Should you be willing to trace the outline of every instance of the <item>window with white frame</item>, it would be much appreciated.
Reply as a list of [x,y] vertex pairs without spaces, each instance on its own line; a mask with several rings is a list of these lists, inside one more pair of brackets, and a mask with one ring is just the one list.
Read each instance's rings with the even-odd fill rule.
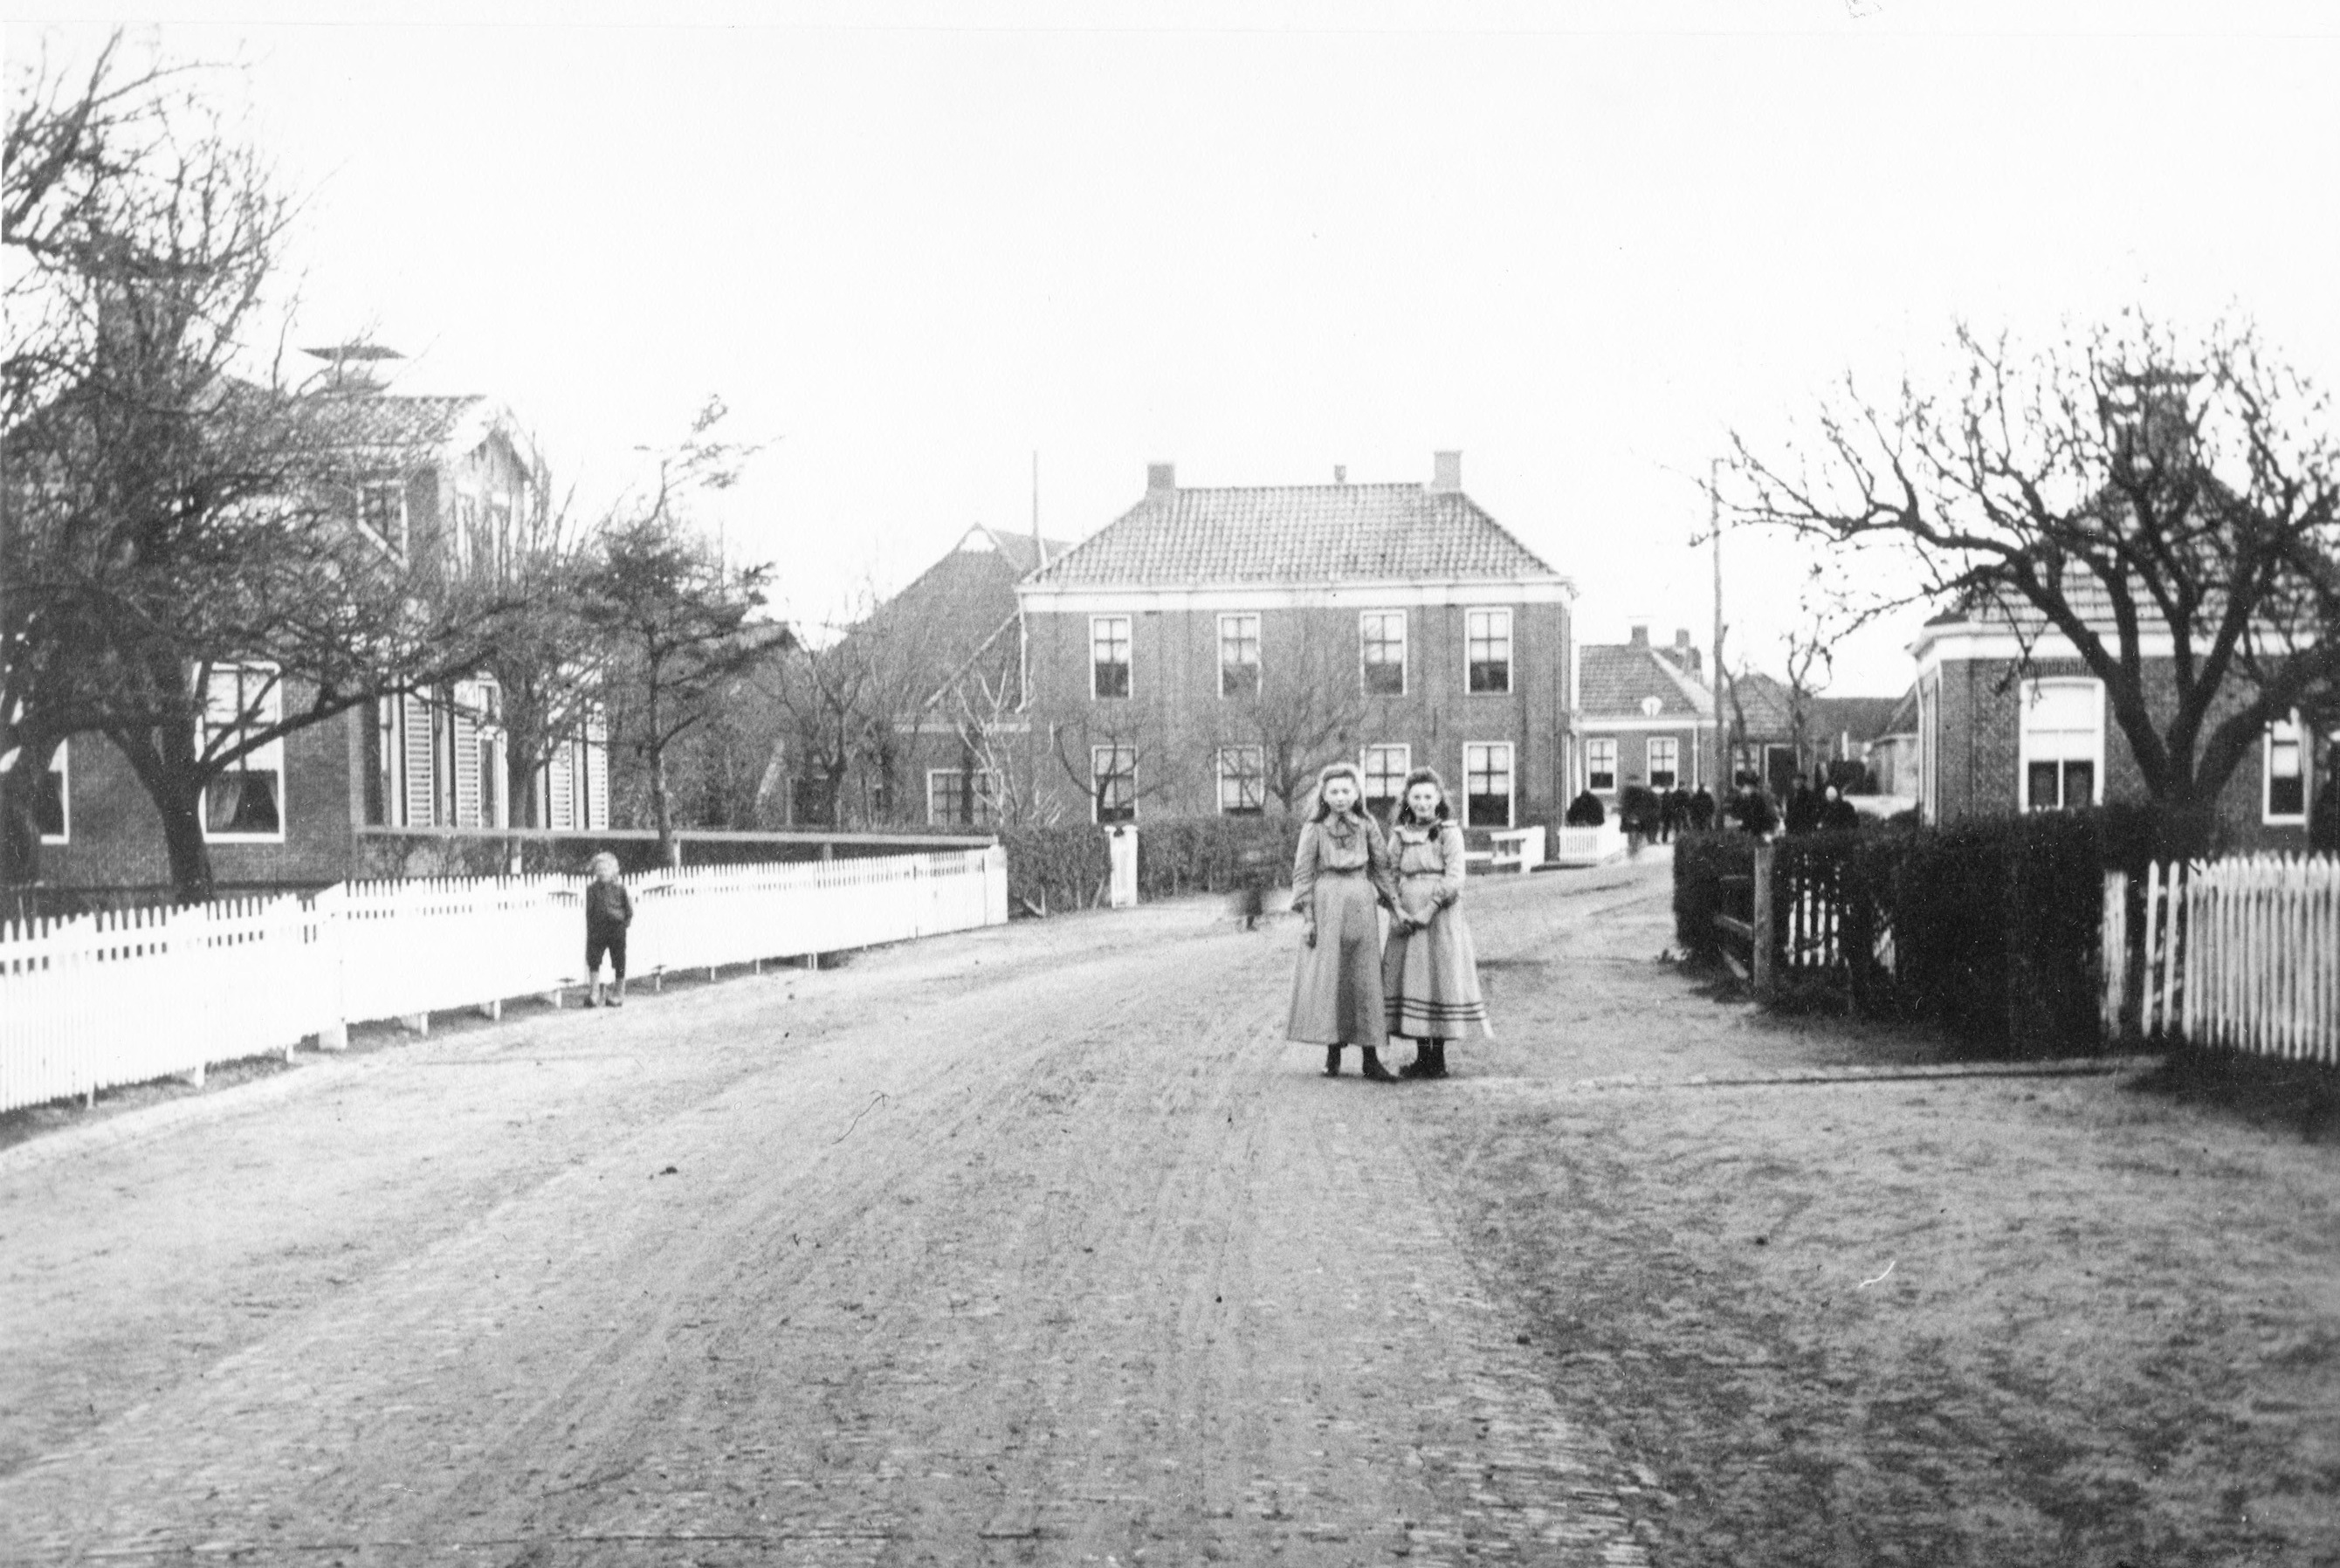
[[1221,698],[1256,698],[1261,688],[1261,617],[1255,613],[1225,613],[1217,617]]
[[1405,779],[1411,770],[1410,747],[1403,744],[1376,744],[1364,747],[1362,758],[1364,801],[1368,808],[1385,819],[1393,814],[1400,801]]
[[2019,779],[2022,809],[2029,811],[2077,809],[2101,801],[2104,729],[2101,683],[2092,679],[2048,679],[2023,682],[2020,688]]
[[1587,739],[1585,746],[1586,773],[1586,788],[1591,791],[1606,793],[1616,790],[1617,740],[1608,737],[1593,737]]
[[1135,822],[1136,812],[1136,751],[1135,746],[1107,745],[1092,747],[1092,802],[1094,820],[1101,824]]
[[1225,815],[1260,815],[1264,809],[1265,796],[1264,771],[1264,748],[1254,744],[1220,748],[1217,754],[1217,789],[1219,811]]
[[1370,695],[1396,696],[1405,692],[1406,647],[1406,613],[1403,610],[1367,610],[1361,614],[1361,640],[1363,690]]
[[32,816],[41,844],[62,845],[70,841],[69,740],[58,742],[32,800]]
[[457,570],[470,569],[475,561],[474,551],[480,539],[480,502],[477,497],[469,493],[458,492],[453,499],[451,526],[446,541],[449,566]]
[[1651,737],[1647,742],[1647,759],[1649,785],[1651,789],[1662,791],[1675,789],[1679,777],[1679,740],[1671,737]]
[[[213,840],[281,841],[283,836],[283,747],[281,736],[258,746],[213,776],[204,791],[203,819],[206,839]],[[215,756],[242,743],[245,737],[275,725],[281,719],[281,691],[277,671],[263,666],[223,666],[209,670],[200,742],[204,756]]]
[[1507,608],[1466,610],[1467,690],[1472,693],[1506,693],[1512,690],[1512,630],[1511,610]]
[[2287,719],[2271,722],[2265,734],[2263,777],[2263,821],[2269,824],[2298,824],[2306,821],[2306,778],[2304,729],[2295,712]]
[[1131,696],[1131,619],[1125,615],[1091,617],[1092,670],[1092,697],[1103,699],[1120,699]]
[[1509,743],[1468,743],[1463,747],[1467,826],[1477,828],[1509,829],[1512,824],[1512,746]]
[[996,824],[998,792],[996,775],[982,769],[967,768],[927,770],[927,820],[931,825],[949,826],[990,827]]

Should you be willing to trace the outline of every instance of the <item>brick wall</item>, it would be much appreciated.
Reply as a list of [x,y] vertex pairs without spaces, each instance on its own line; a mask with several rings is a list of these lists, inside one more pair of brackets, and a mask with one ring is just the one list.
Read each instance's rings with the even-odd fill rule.
[[[2020,674],[2012,660],[1977,660],[1943,662],[1940,771],[1940,820],[2013,813],[2020,806],[2020,680],[2089,676],[2086,664],[2077,660],[2040,660]],[[2263,822],[2265,749],[2256,745],[2247,752],[2218,797],[2216,814],[2224,843],[2239,849],[2301,850],[2306,847],[2305,828]],[[2104,796],[2107,800],[2141,801],[2147,794],[2136,757],[2107,704],[2105,715]],[[2148,672],[2147,701],[2157,729],[2164,729],[2176,709],[2176,690],[2165,670]],[[2215,703],[2204,732],[2244,705],[2240,695]]]
[[[1088,803],[1047,751],[1051,723],[1076,739],[1083,723],[1101,741],[1109,729],[1136,735],[1141,752],[1139,818],[1211,814],[1217,809],[1215,756],[1220,746],[1251,742],[1241,702],[1221,698],[1217,611],[1135,608],[1131,610],[1133,693],[1121,700],[1090,697],[1090,613],[1037,610],[1026,614],[1036,746],[1045,780],[1071,811],[1086,817]],[[1465,606],[1412,606],[1407,609],[1406,688],[1403,696],[1368,696],[1350,758],[1366,744],[1405,744],[1415,766],[1432,766],[1461,794],[1465,742],[1508,742],[1513,747],[1515,822],[1551,817],[1564,800],[1560,739],[1566,719],[1568,610],[1564,605],[1512,605],[1512,690],[1505,695],[1472,694],[1466,690]],[[1359,613],[1378,607],[1362,600],[1348,605],[1261,610],[1262,677],[1268,685],[1304,670],[1324,680],[1363,683]]]

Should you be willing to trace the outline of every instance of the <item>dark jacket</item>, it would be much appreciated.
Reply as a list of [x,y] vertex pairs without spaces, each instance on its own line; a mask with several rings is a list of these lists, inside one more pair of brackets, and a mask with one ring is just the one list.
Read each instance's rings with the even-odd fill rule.
[[584,895],[588,925],[609,928],[623,928],[629,926],[633,916],[633,908],[630,895],[622,885],[615,880],[602,881],[590,882]]

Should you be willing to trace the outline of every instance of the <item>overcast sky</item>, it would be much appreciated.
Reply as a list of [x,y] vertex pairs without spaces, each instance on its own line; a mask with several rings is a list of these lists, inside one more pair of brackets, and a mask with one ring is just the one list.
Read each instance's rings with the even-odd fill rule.
[[[1579,587],[1584,634],[1621,639],[1629,615],[1706,636],[1711,607],[1697,477],[1734,425],[1766,439],[1848,370],[1877,381],[1933,366],[1955,319],[2039,334],[2137,303],[2187,323],[2238,309],[2318,382],[2340,384],[2334,194],[2340,189],[2340,8],[2299,5],[2025,5],[1883,0],[1781,0],[1722,5],[963,5],[455,7],[236,12],[148,32],[170,55],[248,62],[237,93],[305,205],[300,342],[369,333],[415,356],[397,390],[485,392],[513,404],[590,502],[719,393],[739,434],[775,442],[717,509],[731,553],[774,560],[788,612],[818,618],[863,585],[898,587],[977,521],[1028,530],[1036,450],[1044,531],[1084,538],[1132,504],[1154,460],[1196,485],[1428,479],[1433,448],[1461,448],[1465,489]],[[1763,649],[1792,619],[1796,568],[1779,545],[1732,538],[1725,559],[1734,647]],[[1846,650],[1836,690],[1892,693],[1909,678],[1900,626]],[[103,33],[94,18],[7,30],[12,65],[42,42],[84,50]]]

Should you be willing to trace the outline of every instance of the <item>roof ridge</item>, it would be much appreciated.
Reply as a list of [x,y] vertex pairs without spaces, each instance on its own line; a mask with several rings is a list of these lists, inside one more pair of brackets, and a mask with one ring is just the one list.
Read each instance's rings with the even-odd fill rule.
[[1677,668],[1671,660],[1664,656],[1655,647],[1644,647],[1651,659],[1684,694],[1694,707],[1707,712],[1710,718],[1715,698],[1703,682],[1693,680],[1687,670]]

